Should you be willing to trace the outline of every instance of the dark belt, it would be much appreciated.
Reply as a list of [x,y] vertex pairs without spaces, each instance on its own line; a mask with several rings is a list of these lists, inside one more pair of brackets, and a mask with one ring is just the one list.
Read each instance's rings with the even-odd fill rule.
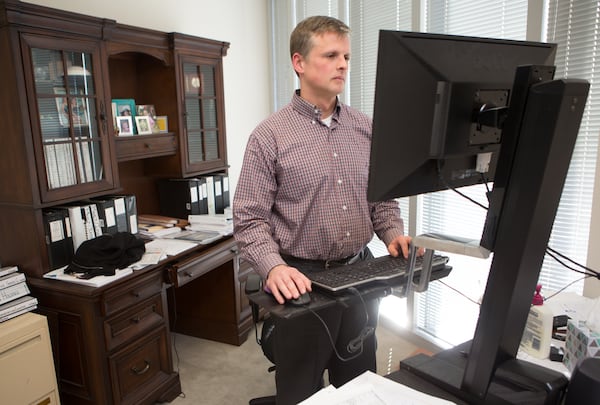
[[302,266],[301,270],[308,269],[324,269],[337,266],[352,264],[369,256],[371,251],[366,246],[354,255],[339,259],[325,260],[316,260],[300,258],[283,254],[280,256],[290,265],[295,266]]

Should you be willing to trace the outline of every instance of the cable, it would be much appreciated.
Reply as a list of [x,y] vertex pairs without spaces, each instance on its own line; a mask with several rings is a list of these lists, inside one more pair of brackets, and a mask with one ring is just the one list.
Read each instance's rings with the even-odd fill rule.
[[[490,191],[489,185],[489,181],[484,175],[484,173],[480,173],[481,180],[482,184],[484,184],[486,188],[486,195],[490,196],[489,195],[491,190]],[[489,203],[489,199],[488,197],[488,201]]]
[[[546,249],[547,254],[553,258],[559,263],[568,268],[576,272],[600,279],[600,273],[595,270],[585,266],[573,260],[550,247],[548,245]],[[557,256],[558,256],[585,270],[585,271],[578,270],[568,265],[561,260]]]
[[448,288],[452,290],[466,299],[471,302],[479,306],[481,304],[480,303],[474,300],[459,290],[451,286],[440,279],[436,280],[435,280],[442,284]]
[[368,325],[369,317],[367,306],[360,292],[356,288],[352,287],[347,290],[358,296],[362,303],[365,313],[365,325],[357,337],[351,340],[346,347],[349,353],[354,353],[354,355],[347,357],[343,357],[338,351],[330,331],[327,325],[320,315],[307,305],[304,306],[308,310],[320,321],[324,328],[329,340],[335,355],[340,361],[345,362],[358,358],[363,352],[363,344],[366,339],[374,333],[375,328]]
[[[180,362],[180,357],[176,342],[176,338],[177,334],[175,332],[171,332],[172,341],[172,345],[175,353],[176,363],[174,367],[177,372],[179,372]],[[173,319],[173,324],[175,324],[177,320],[177,300],[174,294],[172,303],[173,313],[174,314]],[[182,390],[183,391],[177,396],[181,398],[186,398],[186,393]]]
[[[573,260],[548,246],[546,246],[546,254],[555,259],[558,263],[571,270],[577,273],[583,274],[585,277],[581,279],[593,277],[600,280],[600,272],[585,266]],[[437,166],[438,176],[440,180],[444,185],[446,187],[464,198],[485,209],[488,210],[489,208],[469,197],[447,183],[442,174],[442,160],[437,160]],[[481,173],[481,182],[486,186],[487,194],[489,197],[490,190],[485,177],[483,173]],[[470,298],[446,284],[442,282],[445,285],[470,300]],[[563,259],[584,270],[581,270],[573,267],[561,260]],[[580,281],[580,279],[573,282],[564,287],[559,292],[578,281]]]
[[570,286],[578,282],[587,278],[591,277],[593,276],[587,275],[585,276],[580,278],[569,283],[559,290],[552,294],[544,298],[545,301],[549,299],[550,299],[563,291]]
[[489,210],[487,209],[489,208],[482,204],[461,192],[459,191],[454,187],[447,183],[442,174],[441,167],[441,160],[437,159],[437,166],[438,176],[443,185],[447,188],[453,191],[459,195],[485,210]]
[[374,333],[375,328],[369,326],[369,316],[367,306],[362,296],[356,288],[352,287],[347,290],[358,296],[362,303],[365,313],[365,325],[358,336],[350,341],[347,346],[347,352],[354,353],[360,350],[361,354],[364,341],[370,336]]

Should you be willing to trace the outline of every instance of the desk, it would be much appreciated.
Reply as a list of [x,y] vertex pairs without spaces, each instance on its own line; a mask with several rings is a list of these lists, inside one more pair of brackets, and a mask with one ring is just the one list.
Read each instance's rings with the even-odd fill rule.
[[240,261],[235,241],[230,236],[210,245],[198,246],[175,256],[171,256],[155,265],[150,265],[100,287],[93,287],[57,280],[38,278],[27,279],[30,288],[39,301],[38,312],[47,316],[55,359],[62,404],[153,404],[157,402],[171,402],[181,391],[179,376],[173,365],[169,332],[173,331],[239,345],[245,340],[252,325],[250,306],[242,293],[246,275],[253,269]]
[[419,377],[414,374],[403,369],[401,369],[385,376],[385,377],[419,391],[433,396],[451,401],[459,405],[468,405],[468,403],[444,390],[428,381]]

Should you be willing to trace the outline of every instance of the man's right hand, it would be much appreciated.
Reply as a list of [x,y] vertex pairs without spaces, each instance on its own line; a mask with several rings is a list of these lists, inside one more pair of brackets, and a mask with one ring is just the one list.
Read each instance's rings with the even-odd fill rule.
[[266,282],[266,286],[271,292],[279,304],[284,304],[286,300],[295,299],[308,291],[312,291],[311,286],[311,281],[301,272],[297,269],[283,264],[272,268],[268,275]]

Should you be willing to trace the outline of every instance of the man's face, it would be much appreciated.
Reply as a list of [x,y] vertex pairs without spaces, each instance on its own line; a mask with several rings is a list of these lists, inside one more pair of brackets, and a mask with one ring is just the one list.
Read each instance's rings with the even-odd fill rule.
[[300,75],[302,86],[302,91],[303,97],[308,92],[317,97],[335,97],[343,91],[346,79],[348,69],[350,54],[350,41],[347,35],[341,36],[332,32],[313,36],[312,40],[313,46],[310,52],[305,58],[295,53],[295,64],[296,70]]

